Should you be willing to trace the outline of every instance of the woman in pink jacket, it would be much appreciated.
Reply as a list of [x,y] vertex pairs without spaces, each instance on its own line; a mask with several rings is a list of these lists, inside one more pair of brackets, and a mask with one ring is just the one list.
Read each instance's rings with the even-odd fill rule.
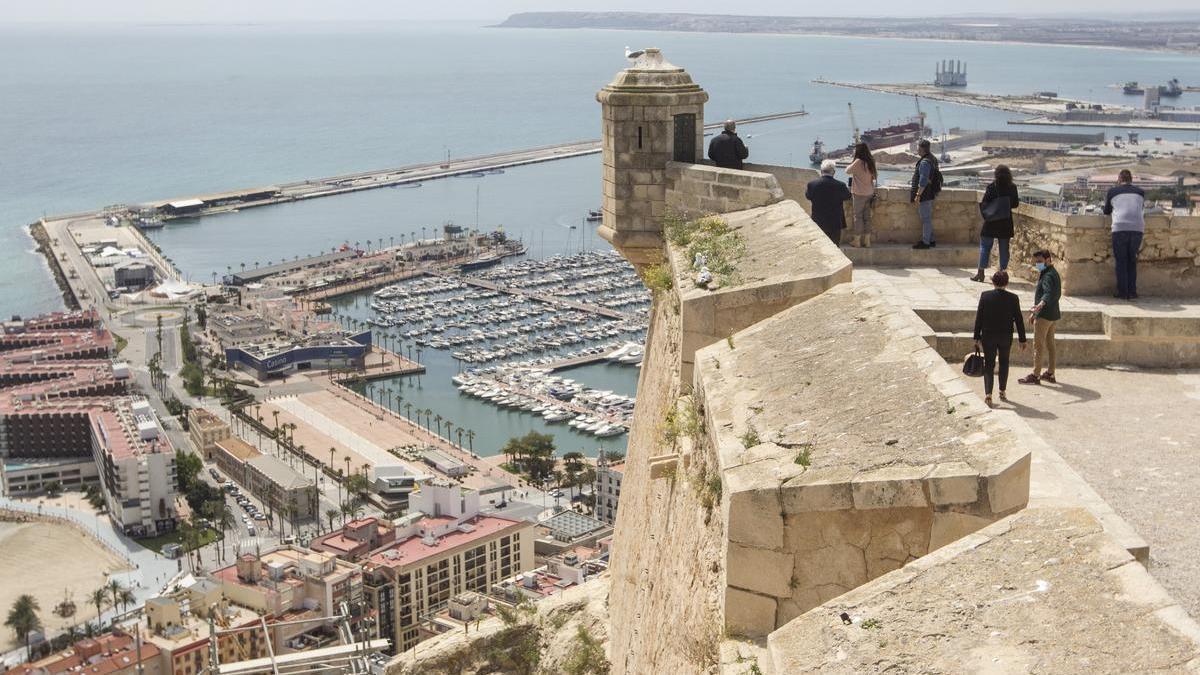
[[869,147],[866,143],[860,142],[855,145],[852,163],[848,166],[847,173],[851,179],[850,190],[852,198],[853,226],[850,247],[870,247],[870,209],[874,198],[875,186],[878,176],[876,166]]

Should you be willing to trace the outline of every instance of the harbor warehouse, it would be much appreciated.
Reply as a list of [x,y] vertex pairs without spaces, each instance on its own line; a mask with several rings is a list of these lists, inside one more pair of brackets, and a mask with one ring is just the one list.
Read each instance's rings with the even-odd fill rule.
[[226,360],[230,367],[239,367],[254,374],[260,380],[283,376],[292,371],[341,367],[361,368],[370,349],[371,339],[370,331],[346,338],[327,338],[302,341],[277,341],[231,347],[225,350]]

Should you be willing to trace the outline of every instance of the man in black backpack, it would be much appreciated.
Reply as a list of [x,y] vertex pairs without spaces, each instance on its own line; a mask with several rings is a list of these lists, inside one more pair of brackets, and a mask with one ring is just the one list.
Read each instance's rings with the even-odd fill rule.
[[920,157],[917,161],[911,181],[911,201],[917,205],[922,227],[922,236],[921,241],[913,245],[912,249],[928,249],[937,246],[934,238],[932,217],[934,201],[942,186],[942,178],[936,157],[930,151],[930,140],[922,139],[918,144]]

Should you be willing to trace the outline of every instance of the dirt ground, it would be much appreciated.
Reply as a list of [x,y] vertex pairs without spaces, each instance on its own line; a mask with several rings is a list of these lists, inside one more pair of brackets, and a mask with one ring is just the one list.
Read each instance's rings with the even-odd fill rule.
[[[5,614],[20,594],[32,594],[41,608],[38,614],[47,631],[57,631],[73,623],[80,624],[96,615],[95,607],[89,604],[88,595],[105,583],[108,574],[126,569],[123,561],[71,526],[46,522],[18,523],[0,521],[0,578],[6,581],[0,585],[0,613]],[[65,597],[71,598],[76,604],[76,615],[66,619],[58,617],[53,610]],[[19,646],[19,642],[7,628],[0,632],[0,645],[6,649]]]
[[[1200,485],[1200,371],[1173,371],[1126,369],[1058,369],[1058,385],[1025,385],[1009,382],[1010,404],[997,403],[1015,410],[1082,475],[1096,491],[1150,544],[1150,571],[1193,616],[1200,616],[1200,501],[1195,498]],[[1025,374],[1025,369],[1014,369],[1012,379]],[[974,383],[982,391],[981,381]]]

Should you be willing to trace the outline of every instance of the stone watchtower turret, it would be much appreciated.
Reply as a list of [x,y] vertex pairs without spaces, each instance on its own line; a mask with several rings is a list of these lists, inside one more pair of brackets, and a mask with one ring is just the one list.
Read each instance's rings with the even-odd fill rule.
[[707,93],[694,82],[685,70],[666,61],[658,48],[649,48],[628,56],[635,61],[597,94],[603,113],[603,222],[598,232],[634,264],[639,266],[660,261],[662,249],[661,219],[665,214],[666,164],[671,161],[695,163],[703,160],[703,107],[708,98]]

